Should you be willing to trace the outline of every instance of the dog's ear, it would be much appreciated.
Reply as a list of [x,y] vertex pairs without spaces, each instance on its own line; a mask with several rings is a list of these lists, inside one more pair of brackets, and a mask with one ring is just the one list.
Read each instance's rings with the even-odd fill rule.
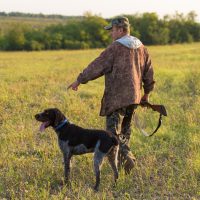
[[55,113],[55,117],[54,126],[58,126],[62,121],[66,119],[65,117],[59,109],[56,108],[54,109]]

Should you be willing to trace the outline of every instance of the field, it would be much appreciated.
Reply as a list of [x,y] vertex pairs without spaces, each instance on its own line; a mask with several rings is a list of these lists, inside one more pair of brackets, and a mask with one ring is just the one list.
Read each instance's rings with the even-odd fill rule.
[[137,159],[135,168],[130,175],[125,175],[122,169],[117,185],[113,187],[112,171],[106,161],[102,168],[102,180],[99,193],[95,193],[92,189],[95,179],[92,167],[92,154],[74,157],[70,185],[62,187],[63,173],[62,156],[57,144],[57,136],[51,128],[42,133],[38,131],[39,123],[35,121],[34,115],[46,108],[57,107],[63,111],[70,121],[83,127],[92,128],[105,128],[105,119],[99,116],[100,102],[103,92],[105,79],[101,78],[80,86],[78,92],[67,91],[67,87],[77,76],[82,69],[103,50],[65,51],[25,52],[0,52],[0,184],[0,199],[55,199],[88,199],[135,199],[139,200],[162,199],[171,200],[184,199],[200,200],[200,142],[199,138],[200,126],[200,43],[179,45],[148,47],[151,56],[155,71],[156,87],[150,98],[152,103],[165,105],[168,111],[168,117],[163,119],[163,124],[157,133],[151,138],[144,137],[133,125],[131,141],[131,149]]
[[0,31],[5,32],[10,29],[14,27],[12,26],[18,25],[22,25],[27,27],[31,27],[35,29],[41,29],[46,27],[47,26],[61,24],[65,24],[71,19],[64,19],[56,18],[50,19],[52,18],[28,17],[11,17],[0,16],[0,22],[1,26]]

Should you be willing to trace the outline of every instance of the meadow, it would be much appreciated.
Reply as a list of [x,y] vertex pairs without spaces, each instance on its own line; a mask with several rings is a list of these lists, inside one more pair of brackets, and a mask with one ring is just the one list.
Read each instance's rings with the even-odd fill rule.
[[166,200],[189,199],[195,200],[200,199],[200,142],[199,137],[200,128],[200,43],[167,46],[148,46],[155,71],[156,88],[150,97],[150,101],[156,104],[165,104],[169,116],[163,119],[163,124],[157,133],[152,138],[144,137],[132,124],[131,149],[137,159],[136,166],[130,175],[125,175],[121,169],[117,185],[113,188],[113,176],[109,165],[105,161],[102,170],[100,190],[97,194],[92,189],[95,179],[91,154],[80,156],[76,156],[73,160],[73,165],[71,177],[71,184],[66,186],[61,185],[63,178],[63,162],[61,153],[57,144],[57,136],[51,128],[42,133],[39,132],[39,123],[34,119],[34,115],[50,107],[56,107],[63,111],[71,122],[86,128],[105,128],[105,119],[99,116],[100,103],[104,87],[104,77],[100,78],[85,85],[80,85],[78,92],[67,91],[67,87],[77,76],[95,57],[99,55],[102,49],[91,50],[24,52],[0,52],[0,185],[0,199],[50,199],[54,200],[63,199],[79,199],[83,200],[106,199]]
[[46,26],[58,24],[64,24],[69,20],[56,18],[53,19],[49,18],[31,17],[15,17],[9,16],[11,17],[0,16],[1,31],[4,32],[5,32],[11,28],[12,27],[16,25],[16,24],[21,26],[21,25],[34,28],[35,29],[41,28],[41,29],[46,27]]

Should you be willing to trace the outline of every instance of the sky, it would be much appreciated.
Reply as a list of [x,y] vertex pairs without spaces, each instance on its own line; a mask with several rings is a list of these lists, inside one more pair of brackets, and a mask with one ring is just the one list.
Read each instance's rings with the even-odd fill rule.
[[28,13],[34,13],[39,14],[37,13],[50,14],[58,14],[62,15],[71,16],[83,15],[84,13],[89,11],[93,14],[101,15],[102,17],[107,18],[113,17],[117,15],[127,14],[131,14],[149,12],[156,12],[161,18],[166,14],[173,15],[177,10],[177,12],[186,14],[191,11],[195,11],[198,16],[197,20],[200,21],[200,0],[0,0],[0,12],[12,12],[14,11]]

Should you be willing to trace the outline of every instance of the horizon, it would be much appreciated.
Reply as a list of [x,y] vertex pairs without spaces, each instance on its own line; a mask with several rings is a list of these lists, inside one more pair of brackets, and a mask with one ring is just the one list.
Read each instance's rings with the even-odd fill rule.
[[[118,15],[126,15],[141,14],[147,12],[151,13],[153,12],[157,14],[159,18],[163,18],[166,14],[172,16],[178,13],[185,15],[192,11],[194,11],[197,15],[196,20],[200,22],[200,15],[199,4],[198,0],[183,1],[175,0],[172,2],[165,0],[158,1],[154,0],[149,0],[148,3],[144,0],[125,0],[122,2],[115,2],[115,0],[104,0],[98,1],[88,0],[84,0],[84,5],[81,0],[57,0],[56,2],[53,0],[28,0],[30,1],[24,0],[17,0],[13,2],[13,0],[1,0],[0,5],[0,12],[10,13],[11,12],[16,12],[34,14],[54,15],[73,16],[83,16],[85,12],[89,12],[93,15],[97,15],[106,18],[111,18]],[[80,4],[82,6],[76,6]]]
[[[103,17],[102,15],[98,14],[92,13],[89,11],[87,11],[81,15],[68,15],[52,13],[47,14],[45,13],[36,13],[28,12],[12,11],[10,12],[0,11],[0,13],[4,13],[9,15],[11,13],[16,13],[28,15],[28,14],[32,15],[36,15],[53,16],[58,16],[75,18],[76,17],[83,17],[86,13],[90,13],[92,16],[96,16],[94,15],[101,17],[105,19],[111,19],[116,16],[120,16],[120,15],[118,15],[107,17]],[[148,13],[156,13],[159,19],[163,19],[165,17],[163,16],[169,15],[167,16],[172,17],[176,15],[177,14],[183,14],[184,17],[191,12],[195,12],[194,11],[190,11],[187,13],[180,13],[182,12],[175,11],[175,13],[170,14],[166,14],[162,16],[159,16],[159,14],[155,12],[143,12],[140,13],[136,12],[138,13],[126,14],[120,14],[122,15],[121,16],[126,15],[131,15]],[[200,23],[200,15],[199,17],[195,11],[196,16],[195,19],[195,21],[198,23]],[[19,16],[14,16],[17,17]]]

